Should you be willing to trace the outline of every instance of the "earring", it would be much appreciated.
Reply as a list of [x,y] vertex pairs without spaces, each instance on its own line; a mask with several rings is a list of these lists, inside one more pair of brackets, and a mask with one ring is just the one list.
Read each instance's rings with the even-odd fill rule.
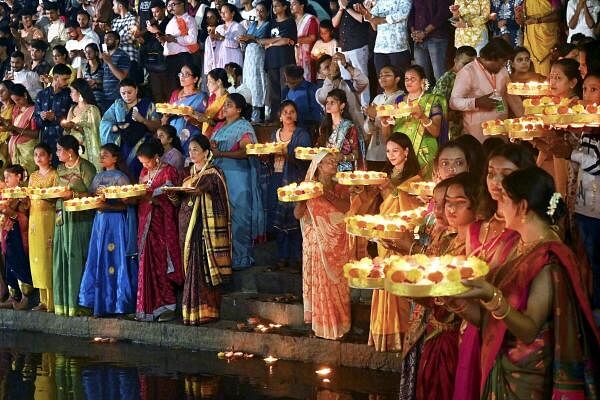
[[521,224],[523,224],[524,225],[527,221],[526,215],[523,215],[520,220]]

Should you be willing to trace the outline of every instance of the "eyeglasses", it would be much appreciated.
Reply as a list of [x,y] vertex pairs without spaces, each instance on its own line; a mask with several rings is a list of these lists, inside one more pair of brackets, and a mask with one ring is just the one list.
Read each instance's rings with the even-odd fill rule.
[[184,4],[181,2],[171,2],[167,4],[169,5],[168,6],[172,7],[177,5]]
[[182,72],[178,73],[178,75],[180,78],[185,78],[192,77],[193,75],[189,73],[185,73]]

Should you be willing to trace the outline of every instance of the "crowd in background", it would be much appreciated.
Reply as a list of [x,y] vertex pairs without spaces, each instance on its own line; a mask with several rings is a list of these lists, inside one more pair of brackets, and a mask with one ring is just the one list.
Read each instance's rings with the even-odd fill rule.
[[[493,268],[486,278],[464,282],[472,289],[462,297],[414,301],[373,290],[369,342],[376,350],[402,352],[401,399],[592,398],[598,379],[597,358],[600,312],[600,138],[598,128],[555,129],[543,139],[510,143],[504,137],[485,137],[482,122],[524,115],[522,97],[507,93],[508,82],[548,81],[552,96],[579,102],[594,114],[600,105],[599,0],[290,0],[241,1],[171,0],[57,1],[11,0],[0,2],[0,164],[4,177],[3,188],[26,186],[33,188],[65,187],[60,199],[1,199],[3,272],[0,287],[0,307],[53,312],[59,315],[128,315],[142,321],[171,321],[181,311],[184,324],[196,325],[218,320],[222,294],[235,271],[255,266],[254,246],[270,238],[278,244],[273,269],[288,268],[302,273],[304,318],[318,338],[341,339],[351,330],[350,291],[341,269],[347,261],[395,254],[476,255]],[[429,212],[416,237],[373,244],[347,235],[344,216],[360,214],[390,214],[413,209],[426,203]],[[103,201],[97,211],[66,211],[65,200],[102,194],[107,186],[145,183],[146,194],[137,198]],[[324,195],[298,204],[278,201],[277,187],[306,180],[322,183]],[[381,186],[343,187],[334,179],[337,171],[384,170],[390,178]],[[246,147],[267,129],[270,141],[287,143],[287,153],[259,157],[246,155]],[[432,200],[410,196],[405,190],[407,183],[424,180],[436,182]],[[335,147],[339,153],[320,152],[311,162],[294,158],[296,147]],[[410,116],[378,117],[378,105],[409,104]],[[158,103],[188,107],[186,114],[156,111]]]

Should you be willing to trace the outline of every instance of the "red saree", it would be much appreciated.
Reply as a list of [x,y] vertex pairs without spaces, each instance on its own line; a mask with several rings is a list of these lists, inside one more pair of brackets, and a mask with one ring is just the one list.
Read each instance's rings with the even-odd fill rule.
[[[459,345],[457,368],[454,390],[454,399],[469,400],[475,400],[480,398],[480,356],[481,340],[478,328],[464,320],[461,330]],[[519,239],[519,235],[514,231],[505,229],[500,235],[483,243],[480,240],[481,232],[484,221],[477,221],[469,226],[469,230],[466,242],[467,254],[479,257],[488,263],[492,269],[502,264],[509,258]]]
[[597,397],[596,387],[598,380],[598,373],[593,364],[598,360],[598,345],[600,341],[600,334],[595,326],[589,302],[584,292],[576,258],[566,245],[557,241],[542,243],[529,253],[492,271],[489,275],[490,282],[500,289],[513,308],[520,311],[526,308],[531,283],[544,267],[550,266],[554,292],[551,320],[530,345],[513,338],[503,321],[490,318],[486,320],[482,330],[481,385],[483,399],[520,398],[543,399],[580,400]]
[[140,183],[148,183],[152,199],[140,202],[138,209],[138,216],[139,220],[138,231],[139,264],[136,315],[138,319],[151,321],[167,310],[174,311],[176,302],[175,286],[183,284],[183,275],[177,228],[178,215],[177,210],[162,190],[161,186],[178,184],[178,171],[170,165],[162,165],[156,175],[149,175],[148,170],[144,168],[140,176]]

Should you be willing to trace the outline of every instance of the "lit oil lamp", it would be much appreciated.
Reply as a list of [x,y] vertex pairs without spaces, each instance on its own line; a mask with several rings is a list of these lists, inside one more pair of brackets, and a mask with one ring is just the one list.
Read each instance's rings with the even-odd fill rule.
[[325,367],[320,369],[316,371],[315,372],[315,373],[322,377],[327,376],[332,372],[331,368],[327,367]]
[[273,364],[278,361],[278,359],[270,355],[263,359],[268,365],[269,365]]

